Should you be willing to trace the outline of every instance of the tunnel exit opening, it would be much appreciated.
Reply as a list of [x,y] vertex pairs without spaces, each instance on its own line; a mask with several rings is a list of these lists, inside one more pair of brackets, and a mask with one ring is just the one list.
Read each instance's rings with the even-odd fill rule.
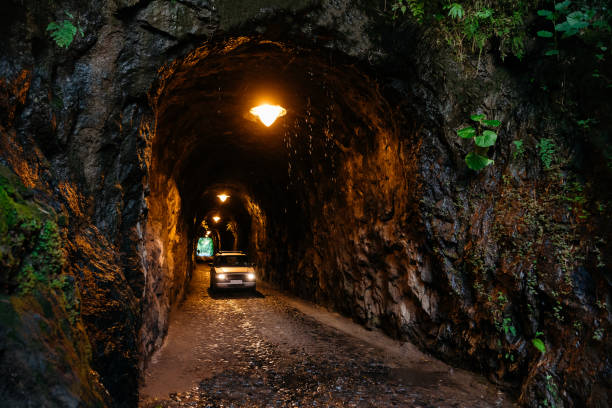
[[208,237],[201,237],[198,239],[196,251],[198,257],[209,257],[213,256],[214,252],[214,246],[212,238]]

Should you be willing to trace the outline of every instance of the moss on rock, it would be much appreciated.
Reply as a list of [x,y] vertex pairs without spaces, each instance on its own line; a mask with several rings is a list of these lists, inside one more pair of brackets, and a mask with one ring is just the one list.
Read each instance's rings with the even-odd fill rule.
[[90,366],[91,356],[91,347],[81,318],[80,295],[73,276],[65,269],[64,232],[57,224],[58,214],[32,191],[26,189],[8,168],[0,165],[0,277],[1,281],[0,298],[0,368],[7,386],[0,389],[0,399],[10,406],[22,406],[23,401],[37,401],[40,406],[106,406],[105,391]]

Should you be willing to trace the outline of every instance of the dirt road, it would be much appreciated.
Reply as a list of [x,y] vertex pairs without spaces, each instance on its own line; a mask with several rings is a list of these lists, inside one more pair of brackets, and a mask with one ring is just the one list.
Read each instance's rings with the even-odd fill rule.
[[508,397],[480,377],[462,370],[454,369],[419,351],[409,343],[400,344],[375,331],[368,331],[348,319],[311,304],[260,286],[256,294],[235,292],[210,295],[208,291],[209,267],[199,266],[194,275],[188,296],[183,305],[172,314],[168,335],[163,347],[154,355],[145,374],[145,381],[140,390],[142,407],[377,407],[483,407],[512,406]]

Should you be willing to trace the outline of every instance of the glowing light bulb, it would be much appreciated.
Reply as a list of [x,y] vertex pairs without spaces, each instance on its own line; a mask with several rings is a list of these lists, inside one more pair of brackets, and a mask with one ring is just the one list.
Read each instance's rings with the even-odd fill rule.
[[215,223],[219,222],[221,218],[219,216],[215,216],[214,215],[213,220]]
[[263,104],[256,107],[250,108],[250,113],[258,117],[263,124],[268,127],[272,125],[278,117],[285,115],[287,111],[282,106],[276,105]]
[[216,196],[220,199],[221,202],[225,202],[230,196],[223,193],[224,194],[220,194]]

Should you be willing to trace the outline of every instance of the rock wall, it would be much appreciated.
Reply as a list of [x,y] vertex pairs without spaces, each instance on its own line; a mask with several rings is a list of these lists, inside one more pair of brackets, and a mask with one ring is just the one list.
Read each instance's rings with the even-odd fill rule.
[[[494,53],[457,61],[437,31],[408,23],[396,24],[362,4],[348,1],[297,2],[231,2],[139,0],[39,2],[8,0],[0,20],[0,161],[67,218],[61,227],[64,268],[43,282],[65,275],[80,295],[80,326],[52,331],[45,348],[67,344],[56,360],[79,381],[58,384],[59,395],[44,394],[49,383],[39,384],[40,405],[100,404],[135,406],[139,368],[164,339],[170,308],[180,300],[191,273],[196,195],[190,194],[177,165],[195,157],[178,153],[192,149],[160,122],[157,92],[174,59],[188,66],[216,50],[254,38],[269,41],[318,65],[301,67],[313,95],[303,94],[307,114],[288,124],[282,139],[288,153],[287,184],[257,185],[243,194],[251,221],[251,247],[266,279],[401,338],[406,337],[443,358],[485,373],[495,381],[518,390],[521,403],[532,406],[540,404],[607,406],[610,368],[610,193],[596,188],[609,182],[608,171],[590,141],[575,137],[576,128],[550,99],[533,89],[522,68],[501,62]],[[503,123],[492,154],[496,164],[476,174],[466,169],[463,157],[472,146],[458,138],[455,130],[469,124],[469,114],[480,112]],[[2,282],[8,315],[2,334],[35,321],[39,305],[14,292],[14,270]],[[66,50],[53,43],[45,29],[50,22],[68,18],[83,31]],[[543,166],[537,144],[543,136],[554,141],[557,151],[552,170]],[[55,295],[44,319],[63,322],[71,310]],[[33,368],[6,365],[18,384]],[[194,114],[178,102],[171,104],[175,112]],[[525,148],[520,155],[512,142],[521,139]],[[17,398],[2,381],[7,400]],[[546,347],[543,354],[533,345],[536,338]],[[24,258],[30,249],[17,251],[16,259]],[[4,337],[3,350],[15,349]],[[548,71],[536,65],[537,76]],[[41,234],[40,226],[28,234]]]
[[[407,338],[443,358],[488,374],[492,381],[517,391],[520,403],[527,405],[608,406],[609,371],[610,281],[606,257],[609,211],[600,204],[608,201],[607,193],[592,187],[609,179],[609,172],[594,174],[582,160],[583,141],[573,136],[574,126],[540,94],[529,88],[522,77],[495,62],[493,55],[454,65],[442,49],[436,50],[436,32],[408,32],[415,37],[411,45],[401,44],[385,58],[378,74],[382,97],[363,90],[353,95],[348,89],[343,93],[345,106],[351,106],[359,117],[346,119],[331,102],[331,122],[309,126],[307,121],[296,125],[296,137],[291,146],[299,146],[291,162],[299,204],[292,209],[304,219],[304,230],[281,237],[289,252],[284,266],[271,279],[301,295],[331,306],[369,326],[380,327],[398,338]],[[468,170],[462,158],[472,147],[457,136],[456,130],[469,125],[472,113],[482,113],[503,123],[492,155],[496,164],[478,173]],[[543,138],[554,140],[556,155],[552,166],[545,165],[538,142]],[[328,160],[335,156],[335,169],[309,166]],[[323,135],[335,138],[336,149],[327,149]],[[513,141],[522,140],[526,150],[517,152]],[[305,163],[302,159],[314,151],[316,155]],[[319,147],[311,148],[311,139],[319,140]]]

